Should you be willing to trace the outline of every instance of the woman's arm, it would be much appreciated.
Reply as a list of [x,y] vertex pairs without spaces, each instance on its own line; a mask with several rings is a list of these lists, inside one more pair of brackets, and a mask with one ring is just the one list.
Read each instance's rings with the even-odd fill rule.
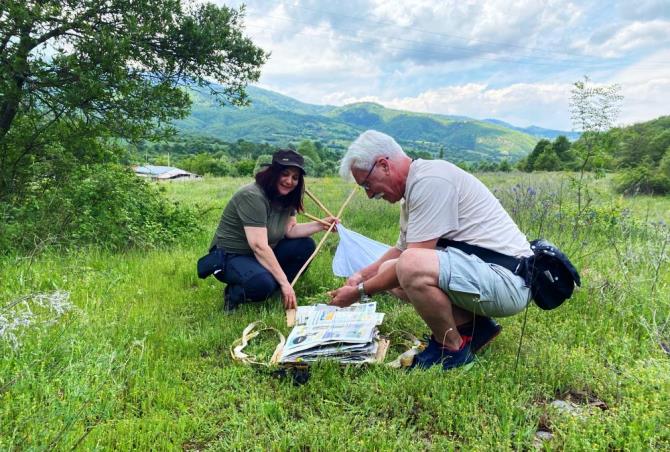
[[[339,219],[332,217],[323,218],[323,221],[329,225],[327,227],[325,224],[314,221],[312,222],[298,224],[295,216],[291,216],[287,224],[285,234],[286,238],[294,238],[307,237],[321,231],[328,230],[330,226],[333,222],[338,223]],[[336,231],[336,227],[332,230]]]
[[244,231],[249,245],[260,264],[269,271],[278,283],[282,294],[282,300],[286,309],[291,309],[296,308],[297,304],[296,295],[278,261],[272,249],[268,244],[267,227],[257,227],[245,226]]

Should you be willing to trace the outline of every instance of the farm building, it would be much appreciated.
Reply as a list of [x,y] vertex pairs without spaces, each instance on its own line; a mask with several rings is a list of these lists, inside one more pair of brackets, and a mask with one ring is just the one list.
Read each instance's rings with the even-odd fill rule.
[[201,176],[178,168],[167,166],[143,165],[145,166],[133,166],[133,170],[135,174],[141,177],[151,178],[151,180],[160,181],[169,181],[182,180],[199,179]]

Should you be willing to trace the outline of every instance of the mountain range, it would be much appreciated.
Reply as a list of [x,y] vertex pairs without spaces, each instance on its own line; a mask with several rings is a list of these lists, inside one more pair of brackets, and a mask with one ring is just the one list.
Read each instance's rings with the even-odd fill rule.
[[478,120],[467,117],[413,112],[386,108],[380,104],[366,102],[350,104],[338,107],[334,106],[308,104],[278,93],[249,85],[246,90],[252,103],[247,107],[220,106],[212,96],[201,90],[191,90],[192,110],[189,117],[175,122],[176,129],[184,134],[206,135],[232,142],[242,139],[254,142],[266,142],[280,147],[306,139],[320,142],[333,149],[343,149],[364,130],[375,129],[390,134],[408,151],[422,151],[454,161],[499,160],[503,159],[518,160],[529,153],[540,138],[553,138],[559,134],[569,135],[570,133],[535,127],[519,128],[495,119]]
[[525,133],[540,139],[546,139],[553,140],[559,136],[563,135],[572,141],[576,141],[581,136],[581,132],[569,131],[564,131],[552,129],[548,129],[532,125],[528,127],[518,127],[501,120],[493,119],[484,119],[484,121],[494,124],[498,124],[498,125]]

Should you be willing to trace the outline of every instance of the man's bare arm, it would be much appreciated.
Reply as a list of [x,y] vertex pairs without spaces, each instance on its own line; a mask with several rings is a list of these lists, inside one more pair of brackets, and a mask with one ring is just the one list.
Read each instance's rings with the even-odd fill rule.
[[[377,272],[369,279],[360,280],[363,284],[365,294],[369,295],[373,295],[377,293],[394,289],[399,287],[395,265],[388,266],[382,270],[378,271],[380,265],[384,262],[392,258],[389,256],[397,254],[392,250],[396,250],[398,257],[403,253],[397,248],[391,248],[385,255],[366,269],[376,265]],[[360,295],[357,287],[358,283],[351,285],[349,280],[346,285],[329,293],[332,299],[331,304],[342,307],[348,306],[355,302],[359,299]],[[426,241],[412,243],[408,244],[408,249],[415,248],[434,249],[438,239],[433,239]]]

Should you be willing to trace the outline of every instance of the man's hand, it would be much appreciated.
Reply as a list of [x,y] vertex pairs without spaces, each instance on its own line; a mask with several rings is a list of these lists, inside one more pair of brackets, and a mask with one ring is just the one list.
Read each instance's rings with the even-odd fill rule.
[[287,283],[287,284],[283,285],[280,287],[282,298],[283,303],[286,310],[291,309],[297,309],[297,301],[295,293],[291,285]]
[[348,286],[356,287],[359,283],[364,282],[364,278],[360,272],[356,272],[349,277],[346,284]]
[[358,288],[346,285],[338,289],[328,292],[328,294],[331,298],[330,305],[341,307],[345,307],[349,306],[355,302],[359,301],[360,296],[359,295]]

